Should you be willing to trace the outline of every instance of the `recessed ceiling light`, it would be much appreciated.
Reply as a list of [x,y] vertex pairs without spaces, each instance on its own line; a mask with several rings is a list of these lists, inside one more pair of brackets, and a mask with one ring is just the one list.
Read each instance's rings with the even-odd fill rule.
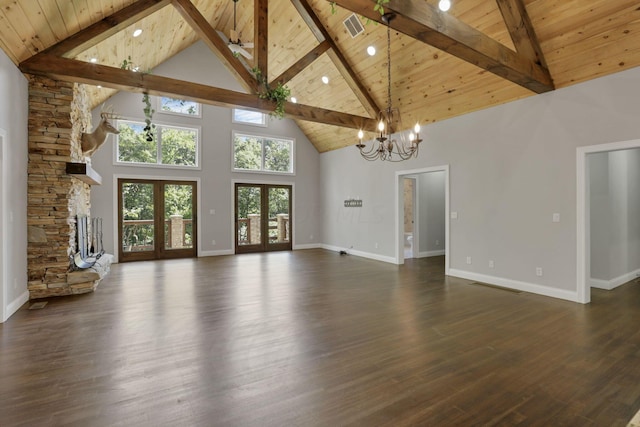
[[97,85],[97,88],[100,89],[103,87],[101,85]]
[[369,46],[368,48],[367,46],[367,51],[368,55],[373,56],[376,54],[376,50],[374,46]]
[[97,63],[98,61],[98,59],[94,57],[90,59],[90,62],[93,63]]
[[451,1],[449,0],[440,0],[438,5],[440,10],[445,12],[449,10],[451,6]]
[[297,103],[297,98],[295,97],[291,97],[290,99],[292,103]]
[[141,35],[142,33],[142,29],[136,29],[133,33],[133,37],[137,37]]
[[321,79],[324,84],[328,84],[329,82],[329,78],[326,76],[322,76],[322,78]]

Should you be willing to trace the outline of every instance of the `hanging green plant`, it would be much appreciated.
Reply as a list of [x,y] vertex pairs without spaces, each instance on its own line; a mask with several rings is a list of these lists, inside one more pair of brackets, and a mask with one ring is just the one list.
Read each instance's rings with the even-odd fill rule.
[[374,11],[377,11],[381,14],[379,15],[384,15],[384,5],[388,4],[391,1],[389,0],[375,0]]
[[257,80],[265,89],[257,94],[262,99],[267,99],[275,102],[276,106],[273,112],[270,113],[271,116],[276,117],[280,119],[284,118],[285,110],[285,103],[291,94],[291,90],[285,85],[283,85],[279,82],[275,88],[271,88],[261,71],[258,67],[254,67],[251,71],[253,72]]
[[[152,123],[153,115],[155,111],[152,107],[150,97],[148,93],[143,93],[142,101],[144,105],[143,111],[145,118],[145,129],[144,127],[145,137],[146,141],[150,142],[154,140],[155,132],[155,124]],[[140,71],[133,63],[130,56],[123,61],[120,68],[130,71],[140,72],[144,74],[150,74],[152,71]]]
[[145,123],[146,125],[144,129],[145,135],[146,140],[150,142],[153,141],[155,133],[155,126],[152,122],[153,115],[155,112],[151,105],[150,97],[148,93],[144,93],[143,96],[142,101],[145,105],[143,110],[145,117]]

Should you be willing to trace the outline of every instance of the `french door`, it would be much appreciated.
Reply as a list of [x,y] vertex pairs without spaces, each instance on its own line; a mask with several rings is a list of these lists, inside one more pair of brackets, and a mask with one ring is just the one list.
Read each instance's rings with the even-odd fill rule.
[[123,262],[127,261],[197,257],[197,227],[196,214],[197,210],[196,189],[196,182],[186,181],[169,181],[134,179],[118,179],[118,213],[119,261]]
[[235,183],[235,243],[236,253],[292,250],[292,240],[291,242],[293,220],[292,215],[292,185],[251,184]]

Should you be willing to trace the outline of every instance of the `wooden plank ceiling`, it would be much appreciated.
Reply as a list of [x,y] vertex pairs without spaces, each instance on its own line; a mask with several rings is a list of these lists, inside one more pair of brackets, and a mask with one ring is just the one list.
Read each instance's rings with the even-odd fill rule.
[[[217,36],[216,29],[228,35],[233,26],[233,1],[227,0],[0,0],[0,48],[24,71],[90,84],[92,102],[95,107],[119,90],[177,95],[217,105],[238,105],[270,112],[274,105],[255,96],[258,88],[247,69],[256,65],[266,68],[269,80],[284,79],[298,103],[287,103],[286,114],[295,120],[320,153],[357,143],[356,128],[372,129],[376,110],[387,105],[386,26],[374,23],[366,24],[364,33],[352,39],[342,22],[355,10],[364,24],[368,19],[380,21],[372,0],[336,0],[335,13],[327,0],[237,0],[237,27],[244,41],[255,41],[254,59],[244,63],[233,56]],[[449,13],[437,12],[437,0],[391,0],[385,8],[397,14],[391,22],[391,89],[393,105],[401,109],[404,126],[408,128],[417,122],[426,124],[581,82],[640,65],[640,6],[637,0],[453,0]],[[202,38],[240,80],[247,93],[242,94],[119,69],[123,60],[131,58],[141,70],[149,70]],[[372,57],[365,52],[368,46],[376,46],[377,54]],[[131,37],[135,28],[143,29],[141,37]],[[330,78],[329,85],[321,82],[323,74]],[[97,59],[97,64],[88,64],[92,57]]]

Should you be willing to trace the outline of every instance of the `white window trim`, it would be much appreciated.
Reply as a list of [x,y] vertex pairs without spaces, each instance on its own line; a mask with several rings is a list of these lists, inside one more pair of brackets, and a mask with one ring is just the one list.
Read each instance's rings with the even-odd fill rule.
[[[161,114],[173,115],[181,117],[194,118],[202,118],[202,104],[197,102],[196,103],[198,106],[198,113],[194,115],[182,113],[181,112],[171,111],[162,110],[161,100],[162,96],[155,96],[154,99],[155,112]],[[166,96],[166,98],[177,99],[179,98],[174,98]]]
[[[119,135],[115,135],[115,142],[113,145],[113,166],[137,167],[163,169],[202,170],[201,162],[202,138],[202,130],[201,126],[195,125],[186,125],[182,123],[168,122],[165,121],[161,122],[154,121],[153,124],[162,127],[166,127],[183,129],[196,131],[196,142],[195,165],[191,166],[187,165],[176,165],[156,163],[123,162],[118,160],[119,142]],[[145,124],[144,119],[130,118],[123,118],[119,121],[130,122]],[[157,155],[157,160],[159,161],[160,152],[158,150]],[[114,124],[117,129],[118,126],[118,120]],[[156,142],[156,147],[158,148],[158,142]]]
[[[283,136],[262,134],[248,132],[236,131],[232,131],[231,144],[231,169],[233,173],[248,173],[253,174],[276,175],[295,176],[296,172],[296,138]],[[239,169],[235,168],[234,147],[236,135],[248,136],[250,137],[265,138],[291,141],[291,172],[285,172],[261,170],[257,170]],[[264,145],[263,147],[261,159],[261,168],[264,168]]]
[[263,123],[256,123],[237,120],[235,118],[235,110],[252,111],[252,110],[241,108],[233,108],[229,111],[231,111],[231,119],[232,123],[236,124],[240,124],[249,126],[260,127],[267,127],[268,125],[268,115],[265,113],[257,112],[261,114],[262,114],[263,119]]

